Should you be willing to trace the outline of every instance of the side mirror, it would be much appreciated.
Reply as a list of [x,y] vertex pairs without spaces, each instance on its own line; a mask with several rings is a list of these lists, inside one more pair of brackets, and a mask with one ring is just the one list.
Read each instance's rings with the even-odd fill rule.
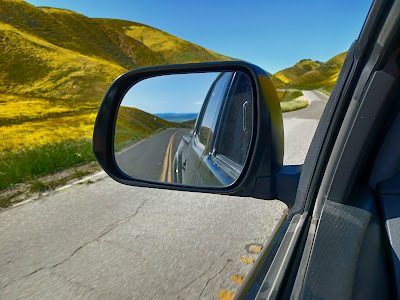
[[[299,172],[289,171],[289,176],[282,166],[284,140],[282,115],[279,101],[274,85],[265,71],[251,64],[237,61],[152,67],[130,71],[116,79],[107,92],[100,107],[94,128],[93,143],[94,154],[103,169],[116,181],[130,185],[190,191],[226,194],[240,196],[250,196],[264,199],[289,198],[293,199],[281,199],[291,206],[297,187]],[[290,185],[282,185],[282,180],[290,176]]]

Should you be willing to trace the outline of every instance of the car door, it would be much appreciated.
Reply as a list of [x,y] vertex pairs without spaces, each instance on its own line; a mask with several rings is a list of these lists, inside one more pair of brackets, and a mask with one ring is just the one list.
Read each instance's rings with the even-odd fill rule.
[[212,151],[211,147],[213,142],[214,134],[218,119],[219,112],[222,104],[227,94],[234,73],[230,72],[225,73],[221,73],[215,81],[208,94],[205,100],[193,134],[188,147],[186,149],[182,155],[182,160],[185,161],[185,169],[182,175],[182,183],[192,185],[205,185],[205,183],[213,185],[217,185],[219,184],[218,180],[207,171],[202,161],[208,157]]
[[253,116],[253,108],[252,97],[253,93],[249,77],[244,74],[239,72],[233,73],[226,73],[217,79],[205,103],[190,144],[182,154],[186,166],[183,172],[183,183],[196,185],[199,184],[210,186],[231,185],[240,175],[247,157],[252,136]]
[[250,80],[245,74],[238,72],[232,75],[232,80],[220,111],[214,138],[211,148],[210,154],[201,161],[200,168],[209,173],[205,178],[216,177],[225,185],[230,185],[241,175],[249,150],[253,128],[253,113],[252,90]]

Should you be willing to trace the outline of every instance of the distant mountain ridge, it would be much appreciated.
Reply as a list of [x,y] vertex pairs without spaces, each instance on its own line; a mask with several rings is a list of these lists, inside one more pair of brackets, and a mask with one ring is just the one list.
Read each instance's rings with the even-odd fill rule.
[[168,121],[173,122],[184,122],[192,120],[197,118],[198,114],[196,113],[156,113],[154,115]]

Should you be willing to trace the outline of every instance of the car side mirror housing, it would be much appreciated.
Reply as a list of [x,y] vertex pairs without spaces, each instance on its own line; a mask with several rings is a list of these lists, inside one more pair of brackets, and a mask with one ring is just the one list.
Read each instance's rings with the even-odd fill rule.
[[257,66],[240,61],[158,66],[133,70],[122,75],[115,80],[106,93],[99,110],[95,124],[93,138],[93,149],[96,159],[108,175],[118,182],[129,185],[176,190],[212,193],[268,199],[280,199],[291,207],[294,201],[301,169],[300,167],[283,167],[284,137],[282,114],[278,97],[273,83],[266,72]]

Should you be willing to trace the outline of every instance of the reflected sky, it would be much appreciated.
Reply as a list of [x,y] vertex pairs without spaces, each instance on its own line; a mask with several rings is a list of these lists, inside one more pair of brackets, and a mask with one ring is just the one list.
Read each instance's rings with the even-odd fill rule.
[[149,78],[142,81],[133,86],[126,94],[121,105],[126,106],[135,107],[151,114],[164,113],[198,113],[202,106],[204,100],[212,84],[220,73],[218,72],[210,73],[186,74],[171,75],[167,75]]

